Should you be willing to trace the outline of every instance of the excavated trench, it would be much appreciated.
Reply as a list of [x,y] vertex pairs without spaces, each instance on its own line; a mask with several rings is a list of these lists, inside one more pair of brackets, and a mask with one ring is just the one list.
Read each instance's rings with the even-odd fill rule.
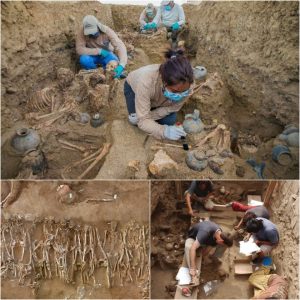
[[[182,35],[187,53],[193,66],[204,65],[208,70],[208,87],[195,94],[178,115],[178,120],[183,122],[185,113],[192,113],[194,109],[199,109],[202,121],[207,125],[224,124],[238,143],[239,150],[230,161],[226,161],[221,176],[211,171],[197,172],[188,168],[185,163],[185,153],[173,148],[165,148],[167,153],[177,164],[178,168],[155,175],[149,173],[148,166],[155,154],[151,148],[156,145],[156,141],[128,125],[126,109],[122,92],[123,82],[119,84],[111,102],[103,104],[105,91],[89,87],[89,97],[80,95],[82,88],[79,83],[72,91],[62,90],[60,97],[82,97],[79,107],[80,112],[96,113],[88,98],[95,93],[103,106],[97,110],[104,116],[105,124],[97,128],[81,124],[76,117],[69,114],[55,121],[52,126],[44,126],[40,120],[30,123],[26,117],[29,112],[28,102],[36,92],[58,84],[57,70],[68,67],[78,77],[79,68],[75,50],[74,34],[84,15],[90,13],[94,14],[104,23],[116,29],[128,48],[129,56],[128,72],[144,65],[163,62],[163,53],[168,46],[164,32],[153,36],[141,36],[137,34],[137,22],[141,6],[112,6],[87,2],[75,3],[2,3],[2,79],[2,178],[27,178],[32,175],[27,163],[22,163],[23,155],[17,158],[8,146],[16,130],[23,127],[37,127],[42,140],[40,146],[48,161],[48,171],[34,176],[41,178],[78,178],[89,164],[81,165],[76,169],[68,169],[71,164],[85,158],[79,151],[62,148],[58,140],[64,140],[86,148],[83,152],[87,155],[102,147],[104,143],[111,143],[111,148],[105,160],[101,160],[84,178],[190,178],[201,175],[213,178],[239,178],[235,171],[241,166],[244,170],[244,178],[254,179],[258,176],[246,162],[247,158],[254,158],[258,163],[265,162],[266,166],[264,176],[268,178],[298,178],[298,147],[289,147],[291,158],[288,165],[282,166],[272,160],[271,153],[275,144],[286,144],[277,138],[286,126],[298,123],[298,24],[298,3],[238,3],[233,7],[231,3],[214,3],[204,2],[197,6],[184,6],[189,26]],[[42,19],[46,19],[36,32],[34,25]],[[192,136],[189,143],[196,144],[199,140],[199,136]],[[131,168],[133,160],[139,161],[139,167]],[[64,174],[65,167],[69,170],[69,174]],[[12,35],[17,40],[12,43]],[[20,17],[16,19],[16,10]]]
[[[191,222],[197,222],[197,218],[191,219],[187,212],[183,198],[183,193],[189,186],[191,182],[183,181],[163,181],[153,181],[151,191],[152,210],[151,221],[151,275],[151,296],[155,299],[170,299],[174,298],[177,282],[175,278],[182,263],[184,252],[184,244]],[[253,294],[253,288],[248,284],[248,275],[235,275],[234,264],[235,259],[246,259],[243,255],[239,253],[239,241],[243,239],[233,228],[244,213],[233,211],[230,207],[221,211],[206,211],[201,208],[198,215],[202,218],[208,217],[213,221],[220,225],[222,229],[233,235],[234,239],[233,247],[227,249],[222,259],[222,265],[217,265],[206,260],[202,260],[200,284],[198,291],[198,299],[250,299]],[[298,245],[293,251],[295,244],[293,240],[298,234],[297,229],[291,229],[285,240],[274,250],[272,255],[279,274],[287,276],[290,286],[289,294],[291,298],[298,293],[296,274],[298,267],[296,253],[300,253]],[[220,182],[214,181],[215,203],[224,204],[231,201],[239,201],[246,204],[247,195],[265,195],[266,190],[269,183],[254,181]],[[291,198],[294,193],[299,193],[297,186],[282,180],[278,185],[274,195],[269,203],[268,209],[272,211],[271,220],[276,224],[283,240],[286,232],[284,228],[285,220],[278,218],[278,214],[282,214],[293,222],[298,223],[297,216],[286,210],[280,213],[277,209],[280,200],[287,189],[291,189],[290,194],[285,196],[283,207],[286,203],[293,202]],[[219,284],[214,292],[210,295],[206,295],[202,287],[211,280],[218,280]],[[222,185],[230,194],[227,198],[219,192]],[[284,262],[278,257],[278,253],[287,257]],[[293,243],[290,247],[286,249],[287,243]],[[293,265],[287,272],[287,265]]]
[[[1,181],[1,189],[1,258],[1,298],[6,299],[117,299],[121,298],[132,299],[149,298],[149,212],[148,208],[149,198],[149,184],[145,182],[127,182],[122,184],[118,183],[101,181],[61,182],[44,181],[40,182],[32,181]],[[140,194],[138,199],[134,197],[135,193]],[[105,203],[102,199],[109,199]]]

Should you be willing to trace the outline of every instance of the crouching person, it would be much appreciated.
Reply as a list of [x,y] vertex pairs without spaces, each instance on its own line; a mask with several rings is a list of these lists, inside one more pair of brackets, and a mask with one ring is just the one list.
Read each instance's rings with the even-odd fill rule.
[[279,234],[277,229],[275,225],[269,220],[265,218],[253,218],[248,221],[246,225],[246,231],[252,235],[248,238],[252,237],[254,241],[260,248],[260,252],[253,257],[253,262],[256,263],[260,261],[264,256],[269,256],[273,248],[277,246],[279,242]]
[[152,22],[156,14],[156,9],[152,3],[149,3],[146,7],[142,12],[140,16],[139,23],[140,21],[140,27],[141,33],[145,33],[158,30],[157,29],[157,27],[155,25],[152,29],[152,25],[150,25]]
[[[113,61],[117,61],[117,65],[114,71],[114,78],[119,78],[123,77],[123,72],[127,63],[127,53],[125,45],[113,30],[99,22],[94,16],[88,15],[84,17],[82,25],[77,33],[76,42],[76,51],[79,56],[80,54],[80,63],[83,68],[87,70],[92,69],[96,69],[100,64],[105,69],[108,64]],[[117,52],[117,55],[113,52]]]
[[181,50],[177,51],[169,50],[166,54],[166,61],[160,65],[156,64],[145,66],[129,73],[124,85],[124,93],[127,105],[129,122],[133,125],[137,125],[142,130],[158,139],[178,140],[182,137],[187,136],[182,127],[175,126],[177,114],[192,92],[192,85],[194,80],[193,75],[193,70],[190,63]]
[[[233,238],[227,233],[223,232],[219,225],[213,222],[209,221],[202,221],[192,226],[188,233],[188,238],[185,243],[185,259],[192,279],[192,283],[196,285],[200,274],[197,274],[196,263],[196,252],[199,247],[203,257],[209,256],[213,262],[221,263],[220,259],[228,247],[232,247],[233,243]],[[191,292],[190,288],[186,288],[182,291],[185,296],[188,296]],[[214,254],[209,254],[214,248]]]

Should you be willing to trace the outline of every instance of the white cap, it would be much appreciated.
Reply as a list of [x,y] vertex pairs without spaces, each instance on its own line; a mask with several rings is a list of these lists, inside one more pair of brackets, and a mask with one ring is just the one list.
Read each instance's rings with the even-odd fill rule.
[[88,35],[97,33],[98,31],[98,25],[97,27],[98,22],[97,18],[91,15],[88,15],[84,17],[83,22],[84,35]]
[[168,0],[164,0],[162,1],[161,2],[162,7],[163,6],[167,5],[171,2],[173,1]]

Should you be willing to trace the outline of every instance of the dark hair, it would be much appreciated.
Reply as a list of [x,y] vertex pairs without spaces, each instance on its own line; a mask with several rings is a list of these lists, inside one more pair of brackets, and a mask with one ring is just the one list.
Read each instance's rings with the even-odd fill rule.
[[224,242],[224,244],[228,246],[229,247],[231,247],[233,244],[233,238],[229,233],[223,232],[220,235],[220,236]]
[[257,217],[254,213],[250,212],[247,212],[244,217],[243,224],[245,225],[249,220]]
[[246,224],[246,231],[250,233],[256,233],[263,228],[263,220],[259,220],[259,219],[254,218],[249,220],[248,220]]
[[189,82],[190,84],[194,82],[194,76],[192,67],[188,59],[184,54],[184,51],[180,49],[175,51],[170,49],[165,54],[166,61],[160,65],[159,71],[163,81],[167,86],[171,86],[183,82],[181,83]]

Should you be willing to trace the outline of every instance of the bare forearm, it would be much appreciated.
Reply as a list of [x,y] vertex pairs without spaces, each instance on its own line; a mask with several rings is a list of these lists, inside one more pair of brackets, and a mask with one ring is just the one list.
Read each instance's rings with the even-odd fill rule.
[[240,227],[242,224],[244,220],[243,218],[242,218],[236,227],[237,229],[240,228]]
[[193,247],[191,247],[190,252],[190,269],[196,269],[196,249]]
[[191,201],[191,197],[189,193],[186,195],[186,201],[189,212],[190,211],[192,210]]

